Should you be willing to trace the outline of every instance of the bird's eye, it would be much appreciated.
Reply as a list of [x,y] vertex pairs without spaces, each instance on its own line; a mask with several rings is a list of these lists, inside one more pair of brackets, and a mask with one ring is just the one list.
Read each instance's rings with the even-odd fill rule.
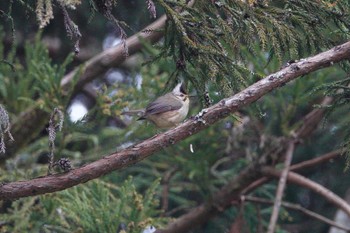
[[178,95],[181,97],[182,97],[186,96],[183,94]]

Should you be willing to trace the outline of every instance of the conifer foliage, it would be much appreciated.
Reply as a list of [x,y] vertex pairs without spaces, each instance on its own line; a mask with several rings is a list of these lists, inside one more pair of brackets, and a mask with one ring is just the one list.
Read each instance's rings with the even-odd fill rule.
[[[347,167],[338,155],[350,151],[349,108],[349,61],[345,59],[332,60],[313,69],[319,71],[312,73],[304,68],[303,77],[281,87],[267,85],[288,75],[300,76],[299,70],[313,61],[306,59],[328,49],[330,55],[344,48],[350,39],[350,2],[346,0],[157,0],[36,0],[30,1],[12,0],[5,3],[0,1],[0,17],[5,23],[0,30],[0,155],[0,197],[8,198],[0,201],[0,232],[66,232],[141,232],[145,229],[162,229],[168,232],[265,232],[288,232],[291,222],[298,228],[307,226],[307,232],[323,232],[330,226],[350,230],[341,224],[333,222],[329,213],[339,208],[350,213],[350,207],[341,198],[349,187],[349,173],[338,173]],[[186,82],[191,98],[190,118],[183,125],[164,133],[157,131],[153,126],[120,115],[126,109],[141,109],[180,80]],[[79,95],[85,95],[92,99],[86,116],[76,122],[70,121],[68,109]],[[119,44],[103,51],[94,43],[106,35],[106,23],[110,34],[118,38]],[[42,42],[56,36],[61,44],[69,44],[69,50],[62,55]],[[15,194],[28,187],[34,187],[28,196],[13,201],[4,187],[13,184]],[[26,18],[36,18],[36,26],[23,29],[18,22],[22,16],[13,9],[22,9]],[[141,51],[137,59],[142,59],[142,65],[128,65],[134,54]],[[245,108],[232,111],[234,101]],[[302,213],[307,213],[313,223],[305,222]],[[206,121],[208,115],[216,109],[219,113]],[[258,101],[255,105],[247,106],[251,97]],[[117,72],[113,83],[106,76]],[[301,213],[289,212],[288,207],[293,207]],[[235,99],[233,95],[243,90],[243,94]],[[286,184],[286,180],[296,183],[296,187]],[[279,178],[279,184],[270,181],[274,177]],[[96,68],[98,75],[88,75]],[[50,194],[38,195],[43,189]],[[154,23],[147,26],[145,18]],[[308,190],[317,191],[321,198]],[[128,74],[124,80],[121,74]],[[325,165],[330,160],[335,162]]]

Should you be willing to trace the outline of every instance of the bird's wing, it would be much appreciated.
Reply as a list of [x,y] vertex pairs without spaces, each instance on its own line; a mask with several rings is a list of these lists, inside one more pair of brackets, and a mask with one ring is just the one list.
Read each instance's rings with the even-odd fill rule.
[[135,115],[140,116],[144,115],[145,111],[144,109],[137,109],[139,110],[134,110],[124,111],[120,114],[122,115],[126,115],[131,116]]
[[173,98],[168,95],[163,95],[165,96],[160,97],[153,102],[149,104],[146,108],[146,110],[145,115],[152,114],[150,115],[157,114],[169,111],[176,110],[180,109],[182,107],[182,103],[180,101]]

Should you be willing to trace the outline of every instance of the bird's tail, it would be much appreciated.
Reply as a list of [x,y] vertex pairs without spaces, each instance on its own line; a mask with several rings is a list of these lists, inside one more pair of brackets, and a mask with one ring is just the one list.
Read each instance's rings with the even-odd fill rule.
[[138,110],[134,110],[124,111],[120,114],[123,115],[133,116],[135,115],[141,118],[142,118],[143,114],[144,116],[145,111],[144,109],[140,109]]

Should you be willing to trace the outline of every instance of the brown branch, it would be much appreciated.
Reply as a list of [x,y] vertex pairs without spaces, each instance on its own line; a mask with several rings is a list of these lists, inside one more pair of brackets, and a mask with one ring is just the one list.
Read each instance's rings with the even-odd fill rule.
[[[335,158],[340,155],[340,150],[338,151],[334,151],[313,159],[303,162],[294,165],[290,167],[290,170],[293,170],[304,169],[308,167],[317,165]],[[197,213],[197,209],[193,209],[187,214],[191,217],[184,217],[180,220],[176,220],[176,221],[172,226],[168,226],[165,230],[160,230],[157,232],[178,232],[176,231],[180,229],[184,230],[179,225],[183,224],[187,225],[187,221],[190,222],[197,216],[197,217],[201,216]],[[259,179],[250,184],[244,188],[243,189],[241,193],[247,193],[260,186],[270,180],[271,179],[267,177],[263,177],[263,180]],[[214,197],[218,196],[221,197],[226,195],[219,193],[224,191],[223,190],[228,189],[230,189],[226,186],[230,186],[236,181],[234,181],[229,184],[221,189],[222,191],[221,191],[217,194],[213,195]],[[231,197],[227,197],[227,200],[231,200],[230,203],[231,204],[233,199],[234,200],[238,200],[239,198],[236,193],[232,193]],[[212,216],[218,212],[213,213],[213,212],[209,214],[211,215],[206,216],[205,215],[206,219],[211,217]],[[240,179],[247,179],[243,176],[240,176],[239,180]],[[190,229],[186,227],[184,231]],[[253,188],[252,184],[255,184]],[[215,200],[211,201],[215,203]],[[221,209],[225,209],[222,206]],[[197,215],[195,216],[192,215]]]
[[261,186],[267,183],[271,180],[269,177],[263,177],[256,180],[253,182],[247,187],[242,191],[242,194],[247,194],[251,192]]
[[[302,207],[301,205],[288,202],[281,202],[281,205],[286,208],[299,211],[306,215],[323,222],[331,226],[333,226],[339,229],[347,231],[350,231],[350,228],[347,227],[327,218],[321,215]],[[273,204],[274,202],[270,200],[263,198],[256,197],[250,196],[242,196],[242,200],[244,201],[248,201],[257,203],[268,204]]]
[[[37,136],[48,122],[49,113],[36,107],[35,108],[31,107],[19,116],[16,121],[12,124],[12,132],[16,141],[10,145],[6,156],[0,156],[0,164],[4,163],[9,158],[15,155],[16,151],[31,141]],[[124,49],[122,45],[108,49],[102,52],[93,57],[83,65],[83,73],[79,80],[75,85],[74,90],[75,94],[79,90],[83,88],[85,84],[111,68],[117,66],[123,62],[126,58],[123,54]],[[127,39],[126,42],[130,56],[140,51],[142,48],[141,37],[143,41],[148,41],[151,43],[155,43],[161,38],[163,34],[160,30],[165,25],[166,17],[164,14],[163,16],[139,32]],[[81,68],[78,67],[66,75],[61,81],[61,88],[67,91],[73,80],[74,76],[78,73]]]
[[231,226],[230,229],[229,233],[238,233],[245,232],[247,231],[243,231],[247,228],[247,224],[245,222],[243,209],[243,205],[241,205],[239,209],[239,211],[238,215],[235,219],[235,220]]
[[[158,41],[163,37],[163,33],[160,29],[164,28],[167,18],[165,14],[158,19],[139,32],[130,37],[123,43],[118,46],[110,48],[95,56],[86,62],[83,67],[83,74],[79,77],[79,81],[75,85],[73,93],[81,89],[84,85],[105,72],[110,68],[114,67],[122,63],[126,59],[125,52],[125,46],[128,51],[128,55],[130,56],[140,51],[143,47],[142,41],[147,41],[153,44]],[[79,71],[82,68],[78,67],[66,75],[61,81],[61,87],[66,90],[70,85],[74,77]],[[191,0],[186,4],[192,7],[196,0]],[[181,12],[181,9],[177,10]]]
[[[342,153],[341,150],[337,150],[330,152],[315,158],[305,161],[292,165],[290,168],[291,171],[297,171],[304,170],[310,167],[313,167],[339,157]],[[269,182],[270,178],[268,177],[262,177],[250,184],[247,188],[242,191],[242,194],[247,194],[266,183]]]
[[174,167],[165,173],[165,174],[161,182],[162,188],[163,188],[161,197],[162,201],[161,207],[162,211],[162,216],[166,216],[165,215],[168,209],[169,201],[169,189],[170,189],[169,185],[169,181],[178,170],[178,168],[176,167]]
[[[294,138],[298,140],[301,140],[305,138],[309,135],[314,131],[321,120],[322,120],[325,110],[324,108],[316,108],[318,109],[314,109],[300,120],[297,124],[301,124],[300,125],[294,133]],[[246,188],[243,192],[245,194],[266,183],[270,180],[267,177],[263,177],[253,182],[250,186]],[[331,103],[333,99],[330,97],[325,97],[320,104],[321,106],[325,106]],[[311,164],[317,162],[315,163],[325,162],[323,161],[316,161],[310,160]],[[293,170],[293,166],[291,166],[291,170]],[[324,159],[327,160],[327,158]]]
[[342,154],[342,150],[339,149],[325,154],[315,158],[305,161],[292,165],[290,168],[291,171],[300,171],[310,167],[315,167],[315,166],[329,161],[338,157]]
[[42,194],[61,190],[83,183],[101,176],[113,171],[132,165],[158,151],[190,136],[206,128],[241,108],[259,99],[266,94],[292,80],[316,70],[326,67],[350,57],[350,41],[315,56],[304,59],[266,77],[237,94],[233,96],[222,100],[211,107],[204,110],[194,118],[189,120],[175,128],[146,140],[133,146],[127,148],[119,152],[114,153],[101,159],[76,169],[64,174],[42,177],[27,181],[21,181],[4,184],[0,187],[0,199],[13,198],[17,198]]
[[[302,119],[302,124],[295,133],[297,139],[301,139],[305,138],[309,135],[315,130],[319,123],[322,119],[326,110],[326,108],[316,108],[308,114]],[[322,106],[326,106],[332,103],[333,99],[334,98],[326,96],[323,100],[320,105]]]
[[[81,89],[86,83],[91,81],[95,78],[107,71],[107,70],[120,64],[127,58],[124,53],[124,49],[123,44],[115,47],[110,48],[104,51],[90,59],[84,64],[83,68],[83,74],[79,77],[79,81],[75,84],[74,91],[75,92]],[[143,45],[141,41],[147,41],[151,43],[157,42],[164,34],[159,30],[165,26],[166,18],[165,14],[158,19],[154,22],[139,32],[128,38],[125,42],[130,56],[138,52],[142,49]],[[74,77],[78,72],[81,68],[78,67],[66,75],[61,81],[61,87],[66,90],[71,84]]]
[[[207,215],[201,215],[196,207],[187,214],[183,216],[167,227],[163,230],[159,230],[158,232],[171,232],[186,231],[194,227],[194,225],[191,225],[192,221],[204,216],[204,220],[201,222],[195,222],[198,224],[203,223],[212,216],[218,212],[207,212]],[[294,136],[302,135],[303,136],[298,138],[304,138],[313,131],[309,129],[315,129],[315,122],[319,123],[319,122],[324,111],[323,109],[314,109],[301,120],[302,124],[294,134]],[[291,171],[293,169],[305,168],[309,166],[316,165],[323,162],[327,161],[338,156],[340,151],[335,151],[321,156],[317,158],[301,163],[300,166],[297,164],[290,167]],[[264,177],[253,182],[244,188],[241,193],[247,193],[269,181],[271,179],[267,177]],[[232,203],[232,200],[239,200],[239,196],[237,196],[237,193],[232,193],[232,196],[226,197],[230,204]],[[220,193],[227,189],[233,184],[228,185],[224,186],[218,194],[213,195],[215,199],[216,196],[221,197],[226,195]],[[311,119],[314,119],[311,124],[314,125],[311,127],[304,127],[303,124],[309,124]],[[216,203],[215,202],[216,199],[209,203],[203,204],[201,206],[208,206],[207,208],[208,210],[212,202]],[[328,101],[326,97],[322,102],[322,104],[326,104],[329,100]],[[310,117],[315,115],[316,119]],[[307,129],[308,134],[304,133]],[[225,207],[221,207],[220,209],[225,209]],[[240,179],[244,179],[244,177],[240,177]],[[205,210],[200,209],[204,212]],[[302,128],[304,130],[299,130]]]
[[278,216],[282,200],[282,198],[285,188],[287,177],[292,159],[295,147],[295,140],[291,140],[289,143],[286,153],[286,159],[285,157],[284,167],[281,173],[276,193],[276,196],[274,204],[272,213],[270,218],[270,222],[268,228],[268,233],[273,233],[275,232],[275,228],[278,218]]
[[[321,121],[321,117],[324,111],[323,109],[314,109],[301,120],[305,124],[309,124],[310,120],[315,119],[312,121],[313,127],[305,127],[301,125],[294,135],[295,136],[302,134],[302,138],[306,137],[306,136],[312,132],[311,128],[315,129],[315,122]],[[337,150],[307,161],[296,164],[290,167],[290,170],[295,170],[304,169],[311,166],[315,166],[335,158],[340,155],[341,151]],[[196,211],[198,209],[194,209],[188,213],[189,217],[185,216],[166,228],[166,230],[160,230],[157,232],[177,232],[178,229],[184,230],[179,225],[183,224],[184,226],[188,225],[187,222],[191,223],[195,218],[200,216]],[[241,193],[247,193],[258,187],[259,187],[270,180],[267,176],[257,180],[253,182],[243,189]],[[234,193],[230,196],[231,200],[238,200],[239,197],[236,196],[236,193]],[[217,213],[209,212],[205,219],[209,218]],[[322,104],[325,104],[330,100],[326,97]],[[299,128],[307,129],[308,134],[304,134],[305,131]],[[215,194],[213,197],[218,196],[222,197],[222,194]],[[223,190],[229,188],[226,186],[221,189]],[[316,119],[309,116],[317,116]],[[186,227],[184,231],[189,230]],[[191,226],[192,228],[195,226]],[[224,209],[223,207],[220,208]]]
[[[325,198],[336,206],[341,209],[349,216],[350,216],[350,205],[344,200],[334,193],[323,186],[294,172],[289,172],[288,176],[287,177],[288,182],[290,182],[301,186],[309,189],[319,194]],[[270,167],[266,167],[262,168],[262,173],[267,176],[278,178],[281,176],[281,172]]]
[[172,233],[185,232],[199,225],[207,222],[209,218],[224,210],[232,204],[232,200],[239,200],[240,194],[242,190],[254,180],[261,175],[261,174],[258,168],[259,166],[263,166],[267,160],[263,157],[260,161],[256,161],[252,164],[247,167],[236,176],[226,185],[218,192],[213,195],[212,199],[205,203],[204,203],[188,212],[188,213],[183,215],[175,221],[171,223],[164,229],[159,229],[154,233]]

